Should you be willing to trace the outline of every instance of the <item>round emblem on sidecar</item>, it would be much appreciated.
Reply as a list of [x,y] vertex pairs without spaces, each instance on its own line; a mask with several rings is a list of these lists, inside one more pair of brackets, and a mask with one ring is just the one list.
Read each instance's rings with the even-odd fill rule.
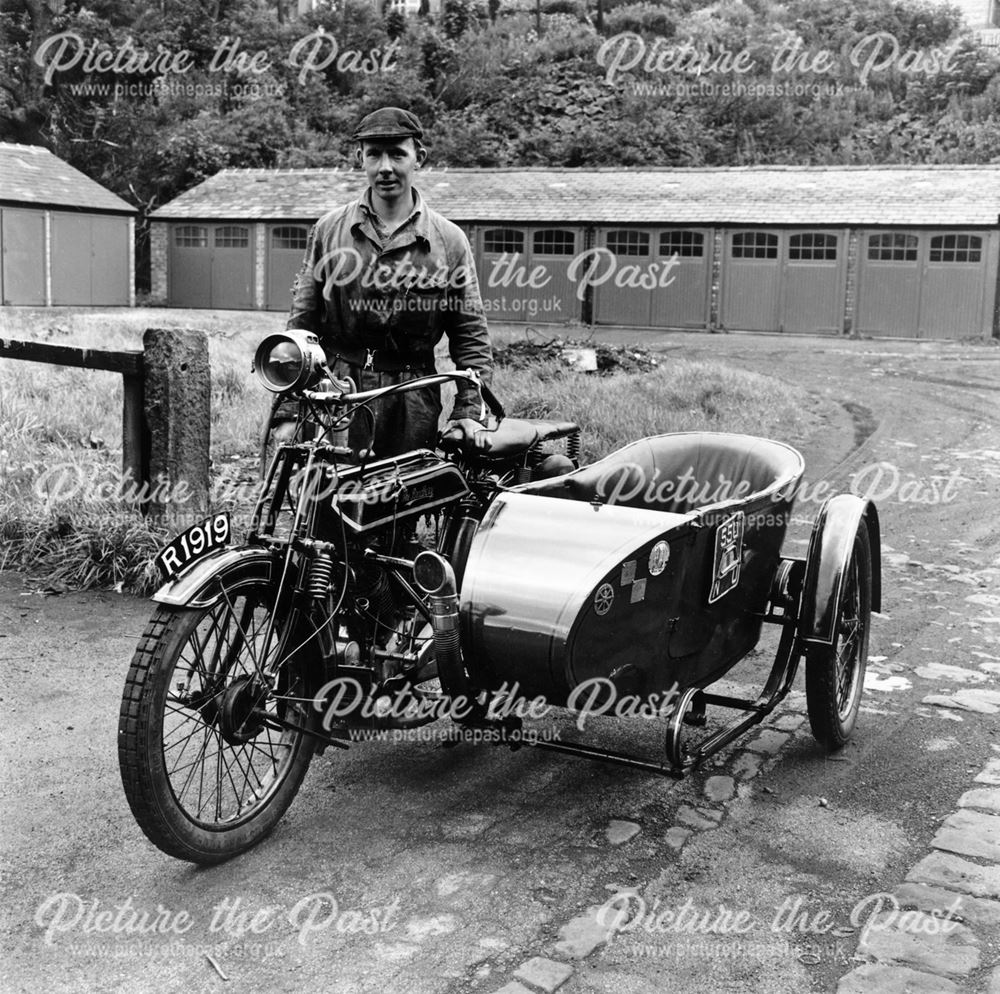
[[648,560],[648,570],[651,576],[659,576],[664,570],[669,560],[670,553],[669,544],[665,541],[659,541],[651,549]]
[[602,616],[606,614],[611,608],[614,598],[614,590],[610,583],[604,583],[598,589],[595,595],[594,602],[594,608],[597,615]]

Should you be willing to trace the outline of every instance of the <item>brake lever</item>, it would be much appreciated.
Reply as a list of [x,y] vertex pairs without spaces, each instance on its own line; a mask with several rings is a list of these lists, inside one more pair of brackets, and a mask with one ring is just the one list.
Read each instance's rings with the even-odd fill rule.
[[482,397],[487,406],[497,419],[498,424],[505,418],[506,414],[504,407],[499,401],[488,386],[481,382],[479,385]]
[[483,381],[480,372],[472,368],[460,371],[461,375],[471,380],[478,387],[483,402],[487,409],[496,417],[498,424],[506,417],[505,409],[489,387]]

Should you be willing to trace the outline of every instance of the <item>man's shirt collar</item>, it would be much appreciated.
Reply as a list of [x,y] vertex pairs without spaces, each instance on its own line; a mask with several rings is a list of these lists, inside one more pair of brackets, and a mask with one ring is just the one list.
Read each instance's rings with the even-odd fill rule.
[[407,219],[392,232],[387,232],[384,239],[379,236],[379,229],[385,227],[371,203],[371,188],[368,188],[356,204],[355,215],[351,227],[359,226],[375,242],[385,248],[397,238],[411,232],[417,238],[429,243],[429,228],[427,214],[422,197],[416,188],[412,188],[413,200],[413,208]]

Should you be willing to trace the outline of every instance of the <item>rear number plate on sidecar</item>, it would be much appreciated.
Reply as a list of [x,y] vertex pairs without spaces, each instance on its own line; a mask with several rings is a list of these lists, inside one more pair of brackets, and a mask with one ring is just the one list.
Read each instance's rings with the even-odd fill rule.
[[161,571],[168,580],[176,576],[188,566],[210,552],[226,545],[230,541],[231,533],[230,517],[228,513],[219,513],[191,527],[177,536],[157,554],[156,561]]
[[713,561],[712,584],[708,600],[712,604],[737,586],[739,580],[743,546],[745,515],[741,510],[726,519],[718,526],[715,537],[715,544]]

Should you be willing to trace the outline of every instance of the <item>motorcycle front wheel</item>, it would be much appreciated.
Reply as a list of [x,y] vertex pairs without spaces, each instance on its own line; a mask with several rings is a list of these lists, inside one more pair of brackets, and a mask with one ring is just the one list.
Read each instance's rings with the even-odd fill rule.
[[[246,586],[207,608],[157,607],[135,652],[125,684],[119,719],[119,760],[125,794],[135,818],[147,837],[167,855],[201,864],[216,864],[247,850],[271,832],[297,793],[315,750],[316,740],[302,731],[288,728],[289,722],[302,728],[309,724],[309,684],[298,660],[301,632],[274,611],[274,587],[263,583]],[[280,660],[277,682],[267,677],[274,661]]]

